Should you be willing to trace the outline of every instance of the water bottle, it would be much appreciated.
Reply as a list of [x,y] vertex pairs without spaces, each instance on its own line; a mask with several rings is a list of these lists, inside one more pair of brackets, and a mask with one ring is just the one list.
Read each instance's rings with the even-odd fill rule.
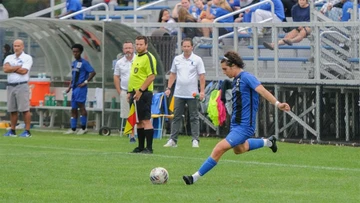
[[45,94],[45,106],[49,106],[49,94]]
[[95,95],[93,102],[93,107],[96,108],[97,108],[97,102],[96,97]]
[[63,94],[63,106],[67,106],[67,102],[68,98],[66,91],[64,89]]
[[192,95],[193,97],[201,102],[205,102],[205,98],[202,100],[200,100],[200,94],[194,92]]
[[48,94],[48,106],[53,106],[53,95],[52,94]]
[[111,104],[111,109],[115,109],[116,105],[116,98],[114,97],[112,97]]

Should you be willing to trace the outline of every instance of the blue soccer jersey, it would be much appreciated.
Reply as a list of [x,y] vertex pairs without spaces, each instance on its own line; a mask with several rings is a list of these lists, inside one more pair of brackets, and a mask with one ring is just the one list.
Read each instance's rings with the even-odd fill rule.
[[233,82],[233,86],[232,93],[233,111],[231,121],[231,125],[234,126],[242,125],[243,126],[251,126],[255,127],[256,118],[256,114],[258,110],[259,95],[255,90],[255,88],[262,84],[257,80],[255,76],[247,72],[244,71],[234,78]]
[[[89,64],[89,62],[82,58],[79,60],[77,60],[73,61],[71,65],[72,69],[72,82],[71,87],[74,89],[80,84],[87,80],[89,76],[89,73],[94,72],[94,71],[93,67]],[[86,85],[85,87],[87,87]]]

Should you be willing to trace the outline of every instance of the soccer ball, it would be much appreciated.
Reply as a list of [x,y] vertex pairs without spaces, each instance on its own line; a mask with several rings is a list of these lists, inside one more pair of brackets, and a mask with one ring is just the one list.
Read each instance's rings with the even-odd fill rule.
[[157,168],[153,168],[150,173],[150,181],[154,184],[163,184],[167,183],[169,176],[168,172],[165,168],[161,167],[155,167]]

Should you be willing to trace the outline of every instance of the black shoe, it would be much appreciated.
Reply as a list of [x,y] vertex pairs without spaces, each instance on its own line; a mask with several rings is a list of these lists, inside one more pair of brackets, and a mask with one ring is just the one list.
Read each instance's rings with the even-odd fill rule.
[[275,153],[276,153],[278,148],[277,147],[276,140],[275,136],[271,136],[267,139],[272,142],[272,146],[269,148]]
[[137,147],[131,152],[134,153],[140,153],[145,149]]
[[183,179],[186,184],[186,185],[190,185],[194,183],[193,178],[192,176],[183,176]]
[[153,150],[151,149],[145,148],[145,149],[141,151],[141,153],[146,154],[153,154]]
[[268,49],[270,50],[274,50],[274,49],[271,44],[267,42],[263,42],[263,46]]

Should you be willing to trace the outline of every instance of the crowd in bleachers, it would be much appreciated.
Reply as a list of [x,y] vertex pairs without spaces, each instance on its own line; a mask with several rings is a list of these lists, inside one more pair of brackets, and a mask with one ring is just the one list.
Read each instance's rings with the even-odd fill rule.
[[[161,10],[158,18],[158,22],[165,23],[174,23],[178,22],[193,23],[212,23],[215,19],[238,10],[260,2],[265,0],[214,0],[210,1],[202,0],[179,0],[172,10],[165,9]],[[272,19],[271,7],[269,3],[262,4],[255,7],[250,8],[239,14],[228,17],[218,21],[218,23],[255,23],[278,22],[285,22],[290,19],[294,22],[306,22],[310,21],[310,12],[308,0],[271,0],[274,5],[274,11],[275,17]],[[335,21],[349,21],[351,18],[351,10],[353,7],[353,0],[329,0],[321,2],[323,4],[317,7],[322,14]],[[283,39],[278,42],[279,45],[297,43],[310,34],[311,29],[307,27],[298,27],[284,30],[289,34]],[[182,28],[182,33],[183,37],[212,37],[212,29],[207,27],[200,28]],[[126,4],[128,0],[83,0],[83,7],[87,7],[102,2],[106,3],[114,7]],[[171,35],[176,35],[178,31],[173,27],[164,25],[161,29],[163,29]],[[223,28],[219,28],[219,36],[223,35],[233,31],[233,27],[227,27]],[[257,31],[260,38],[269,31],[264,28],[259,28]],[[274,44],[268,43],[266,47],[272,49]],[[252,33],[251,29],[245,29],[245,32]],[[82,0],[67,0],[71,2]],[[139,0],[139,2],[144,2]]]

